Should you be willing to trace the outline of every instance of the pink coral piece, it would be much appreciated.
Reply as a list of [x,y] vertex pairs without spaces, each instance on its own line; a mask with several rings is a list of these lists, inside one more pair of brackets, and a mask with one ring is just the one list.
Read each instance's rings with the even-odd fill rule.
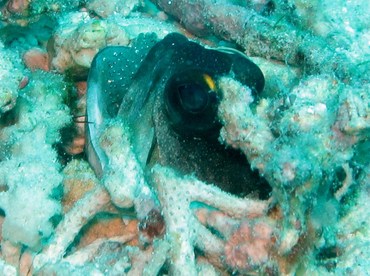
[[7,5],[7,8],[9,12],[16,13],[21,13],[25,11],[28,8],[30,0],[10,0]]
[[231,237],[225,246],[226,261],[231,267],[244,270],[252,269],[267,262],[269,256],[269,252],[272,244],[272,227],[264,222],[243,222],[235,233]]
[[23,60],[25,64],[31,71],[35,71],[36,69],[40,69],[44,71],[48,71],[50,70],[49,63],[49,58],[47,53],[42,50],[38,48],[32,48],[25,53],[23,57]]

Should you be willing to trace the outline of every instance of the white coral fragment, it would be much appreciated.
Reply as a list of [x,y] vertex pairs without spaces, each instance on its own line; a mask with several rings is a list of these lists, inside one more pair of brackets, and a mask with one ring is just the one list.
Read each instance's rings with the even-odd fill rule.
[[87,4],[87,8],[92,11],[93,11],[98,15],[104,18],[108,17],[110,15],[114,14],[118,14],[121,16],[127,16],[137,7],[141,5],[141,1],[139,0],[127,0],[123,1],[119,0],[90,0]]
[[131,208],[134,204],[134,200],[136,196],[136,192],[138,188],[144,185],[144,174],[142,169],[137,161],[135,156],[132,150],[128,134],[130,129],[125,129],[120,122],[109,124],[100,138],[100,142],[110,161],[103,175],[103,182],[110,194],[114,203],[121,208]]
[[18,93],[18,86],[21,81],[23,76],[22,71],[21,61],[19,57],[16,53],[13,53],[9,50],[5,50],[0,43],[0,84],[1,82],[0,91],[0,115],[5,112],[11,110],[15,106]]
[[18,101],[16,108],[21,111],[16,123],[0,129],[0,135],[3,148],[1,152],[2,160],[0,164],[0,180],[3,190],[0,194],[0,207],[5,211],[5,219],[2,230],[3,237],[15,244],[26,245],[36,249],[41,245],[41,241],[47,238],[53,233],[54,229],[50,219],[61,212],[60,202],[53,198],[54,191],[62,183],[62,177],[59,171],[60,166],[57,160],[57,155],[52,146],[59,138],[59,129],[70,121],[69,110],[63,103],[66,91],[65,85],[61,78],[48,73],[37,72],[33,74],[33,79],[27,88],[23,90]]
[[200,202],[217,209],[233,217],[256,217],[263,216],[267,210],[267,202],[235,197],[222,191],[217,187],[203,183],[194,177],[188,176],[185,177],[179,176],[173,169],[157,166],[153,168],[153,176],[158,197],[160,201],[165,222],[166,222],[166,233],[165,238],[171,245],[169,257],[171,260],[171,272],[175,275],[196,275],[196,266],[194,250],[195,245],[201,248],[207,253],[217,252],[220,254],[220,246],[222,249],[222,244],[203,226],[197,221],[191,209],[191,203]]
[[220,138],[222,142],[228,145],[239,149],[245,154],[252,165],[260,169],[263,169],[263,164],[259,162],[255,165],[253,162],[258,155],[266,153],[273,138],[269,125],[269,121],[262,115],[264,102],[262,101],[260,105],[260,114],[254,114],[249,106],[254,100],[252,96],[250,88],[243,85],[239,82],[229,77],[221,77],[218,84],[223,94],[223,99],[220,104],[219,109],[219,117],[223,124],[223,128],[221,129]]

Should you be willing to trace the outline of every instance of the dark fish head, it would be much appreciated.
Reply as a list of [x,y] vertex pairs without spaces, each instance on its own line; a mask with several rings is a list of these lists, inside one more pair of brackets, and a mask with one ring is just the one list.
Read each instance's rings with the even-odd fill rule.
[[211,137],[218,137],[221,125],[217,117],[218,105],[221,99],[220,91],[217,91],[215,83],[209,72],[205,72],[201,70],[191,69],[179,72],[170,77],[166,84],[163,95],[163,100],[168,122],[174,130],[180,135],[187,137],[200,137],[204,138]]
[[264,88],[264,77],[260,69],[243,54],[235,50],[225,49],[208,49],[174,32],[157,42],[153,36],[141,36],[132,47],[107,47],[97,54],[91,67],[88,80],[87,111],[88,120],[87,131],[89,145],[87,150],[90,162],[98,175],[101,175],[107,162],[106,157],[97,142],[104,120],[117,117],[130,127],[133,149],[143,167],[149,168],[155,164],[169,166],[184,174],[193,174],[203,181],[217,185],[226,191],[238,194],[244,194],[255,190],[256,185],[268,185],[250,167],[246,159],[241,153],[231,149],[227,149],[217,141],[221,125],[217,117],[218,106],[223,96],[217,85],[217,79],[222,76],[230,76],[251,88],[256,97]]

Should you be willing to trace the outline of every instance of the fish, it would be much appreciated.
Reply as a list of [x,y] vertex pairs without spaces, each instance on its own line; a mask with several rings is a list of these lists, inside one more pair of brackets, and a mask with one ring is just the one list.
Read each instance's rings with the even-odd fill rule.
[[86,152],[90,163],[98,177],[102,177],[109,161],[100,146],[98,139],[103,130],[105,120],[118,119],[130,129],[132,148],[141,166],[147,171],[157,164],[170,167],[185,175],[190,174],[207,183],[211,183],[230,193],[242,195],[255,191],[257,185],[266,189],[267,182],[254,171],[252,171],[246,157],[237,150],[226,147],[219,142],[218,137],[222,126],[217,116],[218,106],[223,97],[222,92],[217,87],[217,79],[223,76],[231,76],[251,89],[253,95],[257,97],[262,92],[265,80],[261,69],[244,54],[234,49],[205,47],[178,33],[171,33],[160,40],[153,34],[140,35],[131,47],[123,46],[109,46],[101,50],[94,58],[89,72],[87,84],[87,99]]

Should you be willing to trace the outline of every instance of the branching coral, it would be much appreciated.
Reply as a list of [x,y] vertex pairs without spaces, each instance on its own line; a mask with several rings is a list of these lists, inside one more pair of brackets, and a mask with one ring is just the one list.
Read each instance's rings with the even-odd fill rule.
[[[158,271],[167,259],[171,260],[171,272],[176,273],[183,273],[187,274],[191,271],[196,271],[194,252],[194,247],[198,247],[218,265],[223,265],[220,257],[223,253],[224,242],[214,235],[197,221],[191,206],[193,202],[202,202],[223,212],[225,217],[242,218],[254,218],[262,216],[267,211],[267,202],[242,199],[227,194],[215,187],[209,186],[192,177],[182,178],[169,168],[156,167],[152,173],[155,184],[153,188],[159,199],[160,205],[166,227],[166,233],[162,240],[158,240],[154,243],[149,263],[140,268],[146,271]],[[140,218],[140,213],[147,212],[156,206],[148,205],[148,201],[153,200],[153,192],[141,182],[144,178],[140,170],[133,170],[131,166],[124,163],[116,162],[111,154],[116,152],[115,147],[122,149],[116,155],[124,162],[128,161],[136,163],[135,167],[140,168],[134,157],[124,160],[121,159],[133,153],[129,141],[121,138],[126,136],[122,131],[126,129],[120,124],[112,124],[102,136],[102,144],[110,144],[108,155],[114,163],[121,164],[121,169],[115,172],[123,174],[126,186],[121,184],[122,178],[117,178],[108,171],[103,178],[109,194],[100,186],[85,195],[66,215],[56,230],[55,236],[48,247],[34,259],[34,266],[37,271],[41,269],[49,271],[51,265],[61,262],[79,266],[75,258],[86,258],[90,254],[96,255],[96,243],[62,260],[67,248],[82,227],[97,213],[107,208],[111,199],[109,195],[110,193],[113,201],[120,206],[123,198],[126,203],[133,202]],[[126,238],[122,237],[115,241],[122,244],[134,236],[130,235]],[[98,244],[109,242],[101,240]],[[133,186],[127,190],[127,185]],[[194,225],[189,230],[188,225]],[[133,268],[136,263],[131,263]],[[72,264],[69,260],[74,260]],[[107,137],[111,138],[107,141]]]
[[[156,167],[154,171],[155,190],[158,194],[161,205],[166,227],[166,234],[163,239],[154,242],[152,252],[147,264],[138,269],[142,274],[142,269],[151,275],[155,275],[154,271],[159,271],[167,259],[171,260],[171,272],[188,275],[191,271],[196,272],[198,265],[195,264],[194,247],[201,249],[208,257],[212,263],[222,266],[221,256],[224,250],[224,242],[214,235],[197,221],[190,206],[192,202],[203,202],[224,212],[224,217],[247,218],[255,218],[265,214],[267,203],[238,198],[224,193],[215,187],[209,186],[190,177],[184,179],[167,168]],[[79,266],[75,258],[85,258],[90,254],[102,254],[92,250],[97,245],[91,245],[87,248],[75,253],[64,260],[61,259],[68,245],[77,233],[78,229],[95,213],[102,210],[109,201],[109,197],[100,187],[86,196],[65,218],[57,229],[54,241],[43,253],[37,256],[34,262],[34,268],[48,270],[48,266],[53,263],[74,261],[70,264]],[[136,208],[148,208],[143,201]],[[128,240],[122,237],[115,242],[123,243]],[[189,230],[188,225],[194,225]],[[135,267],[134,261],[130,266]],[[82,259],[80,265],[85,263]],[[201,185],[202,190],[198,189]]]
[[[307,235],[312,227],[317,231],[334,224],[337,219],[338,202],[348,191],[348,185],[353,185],[356,181],[353,174],[353,170],[349,168],[354,152],[353,144],[358,142],[354,133],[363,133],[361,128],[368,129],[369,125],[366,121],[367,115],[362,111],[367,102],[356,105],[356,111],[346,111],[353,115],[349,117],[346,112],[341,112],[343,105],[352,99],[351,92],[341,93],[350,87],[339,84],[337,80],[327,76],[308,78],[289,93],[295,100],[285,103],[290,106],[284,111],[276,110],[274,126],[279,136],[275,137],[269,125],[271,117],[266,116],[269,104],[265,100],[261,100],[254,113],[248,108],[241,108],[240,102],[251,102],[248,98],[248,88],[242,87],[233,80],[222,79],[220,86],[225,88],[224,92],[229,103],[224,102],[220,107],[220,116],[224,121],[224,127],[221,136],[227,144],[239,148],[246,154],[252,165],[259,169],[269,181],[273,188],[273,197],[283,210],[283,218],[280,222],[282,227],[279,251],[282,255],[296,251],[292,248],[298,243],[301,235]],[[337,125],[342,123],[348,127],[352,122],[356,124],[356,131],[349,137],[346,133],[339,130],[333,132]],[[333,172],[342,171],[345,176],[339,180]],[[334,183],[341,181],[342,189],[335,191]],[[233,94],[233,92],[245,90],[244,94]]]
[[[119,121],[110,122],[101,137],[102,146],[112,161],[111,166],[120,166],[113,175],[109,169],[103,177],[107,190],[100,186],[80,200],[59,225],[51,244],[33,261],[36,271],[52,271],[68,264],[69,269],[76,269],[88,260],[102,258],[96,248],[113,241],[121,246],[139,233],[113,240],[109,239],[99,240],[67,257],[62,257],[82,227],[96,214],[105,210],[111,200],[119,206],[122,199],[134,206],[138,214],[147,214],[142,223],[163,225],[165,229],[164,236],[161,231],[154,233],[154,242],[146,239],[146,250],[121,253],[131,257],[126,271],[155,274],[164,266],[173,274],[196,274],[202,269],[204,264],[211,265],[217,269],[236,269],[242,272],[258,271],[287,273],[293,269],[298,269],[290,261],[297,258],[304,252],[312,252],[304,258],[312,262],[315,256],[307,239],[314,241],[314,237],[324,227],[329,227],[330,221],[335,222],[339,218],[326,212],[335,211],[337,201],[345,195],[346,191],[342,192],[340,196],[328,193],[317,196],[317,190],[321,191],[317,184],[328,187],[333,179],[320,180],[320,176],[334,167],[332,161],[342,162],[347,174],[352,172],[346,164],[351,156],[351,147],[347,148],[348,153],[342,152],[338,157],[330,147],[323,151],[327,159],[324,167],[314,169],[308,177],[305,172],[305,166],[314,166],[309,162],[316,162],[317,150],[297,159],[290,155],[285,158],[275,159],[270,151],[274,148],[276,143],[281,143],[281,149],[285,147],[284,142],[294,145],[295,139],[296,128],[304,132],[320,123],[327,127],[327,135],[331,135],[330,128],[337,121],[335,116],[328,120],[327,116],[317,117],[315,124],[308,125],[298,120],[288,122],[283,117],[279,119],[282,129],[286,129],[287,124],[292,128],[284,135],[290,135],[291,139],[276,139],[267,123],[269,118],[264,111],[268,103],[261,101],[254,112],[250,108],[254,101],[248,89],[230,78],[220,78],[219,83],[225,98],[220,107],[220,117],[224,119],[224,127],[222,135],[231,146],[240,147],[251,161],[273,184],[272,204],[276,205],[267,216],[268,202],[239,198],[227,194],[215,187],[207,185],[193,177],[180,175],[171,169],[159,166],[154,167],[149,175],[145,177],[130,148],[129,130]],[[317,105],[316,101],[323,105],[328,104],[336,93],[326,93],[322,98],[318,97],[310,104]],[[164,220],[152,220],[149,210],[160,209]],[[308,99],[310,94],[301,91],[295,103],[298,107],[301,99]],[[334,85],[328,90],[337,89],[337,84],[331,78],[323,79],[324,83]],[[273,171],[268,170],[273,163],[278,169],[282,161],[281,170]],[[288,117],[296,115],[293,108],[284,114]],[[201,258],[195,256],[195,247],[203,253]],[[149,176],[153,185],[150,189],[145,183]],[[299,89],[310,88],[308,79]],[[327,143],[319,143],[314,139],[315,146],[326,147]],[[126,179],[125,183],[131,187],[121,186],[121,179]],[[108,246],[103,254],[112,254]],[[317,197],[317,202],[308,201],[313,196]],[[314,78],[315,85],[325,86]],[[287,193],[295,193],[298,197],[290,197]],[[146,259],[144,263],[138,262],[139,257]],[[295,159],[305,165],[295,165]],[[351,181],[349,174],[343,183]],[[144,235],[147,228],[139,227]],[[81,262],[71,261],[78,256]],[[260,135],[264,131],[270,135]],[[118,178],[117,174],[124,174]],[[242,116],[246,112],[247,116]]]
[[171,246],[169,253],[169,257],[171,261],[171,273],[178,275],[196,274],[196,269],[193,246],[195,246],[201,250],[212,259],[217,258],[223,254],[223,243],[208,230],[197,221],[189,208],[193,202],[201,202],[217,209],[234,218],[247,217],[252,218],[262,216],[266,211],[267,203],[255,201],[247,199],[240,199],[226,194],[219,190],[215,187],[209,186],[191,177],[181,179],[169,169],[156,167],[154,170],[154,177],[155,185],[161,205],[164,218],[166,225],[166,233],[165,238]]

